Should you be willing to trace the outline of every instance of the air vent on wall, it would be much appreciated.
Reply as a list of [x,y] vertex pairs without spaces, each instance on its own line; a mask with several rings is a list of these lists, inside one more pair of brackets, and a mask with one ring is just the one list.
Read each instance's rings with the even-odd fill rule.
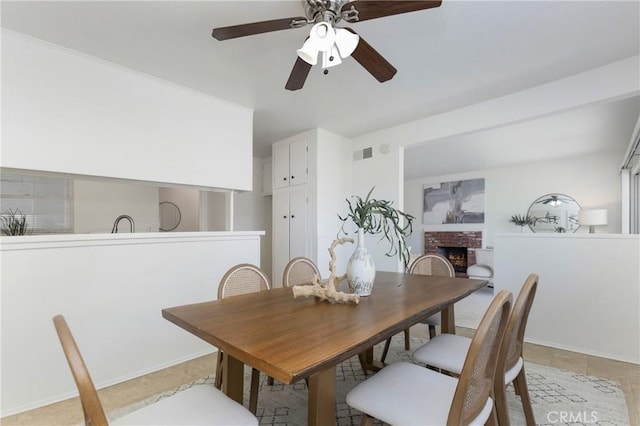
[[372,147],[368,147],[361,150],[358,150],[354,152],[354,161],[360,161],[358,160],[368,159],[373,157],[373,149]]

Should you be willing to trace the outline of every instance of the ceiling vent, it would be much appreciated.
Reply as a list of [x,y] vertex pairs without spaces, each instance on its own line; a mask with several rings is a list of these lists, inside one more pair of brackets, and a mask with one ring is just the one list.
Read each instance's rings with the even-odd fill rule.
[[354,161],[360,161],[358,160],[368,159],[373,157],[373,149],[372,147],[368,147],[361,150],[358,150],[354,152]]

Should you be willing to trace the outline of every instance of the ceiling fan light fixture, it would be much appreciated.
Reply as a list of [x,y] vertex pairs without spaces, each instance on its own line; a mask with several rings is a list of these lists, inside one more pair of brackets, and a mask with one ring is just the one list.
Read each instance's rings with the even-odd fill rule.
[[311,42],[317,50],[322,51],[326,51],[331,49],[335,42],[336,36],[335,30],[333,28],[328,22],[320,22],[315,24],[310,31],[310,34],[308,42]]
[[346,58],[350,56],[356,48],[359,42],[360,38],[358,35],[351,32],[342,28],[340,28],[335,31],[335,43],[342,58]]
[[338,53],[338,49],[335,44],[330,51],[322,51],[322,67],[323,69],[338,65],[342,63],[339,52]]
[[307,63],[311,65],[316,65],[318,57],[319,50],[315,47],[314,43],[310,41],[312,39],[308,38],[303,44],[302,48],[298,49],[297,52],[298,57],[303,60]]

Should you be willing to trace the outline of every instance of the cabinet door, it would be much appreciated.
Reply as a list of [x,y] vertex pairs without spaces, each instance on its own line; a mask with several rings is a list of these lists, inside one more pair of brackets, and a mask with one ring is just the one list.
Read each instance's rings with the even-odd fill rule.
[[290,173],[289,172],[289,144],[285,143],[278,143],[273,145],[272,149],[273,163],[273,168],[272,172],[273,178],[273,189],[285,188],[289,186]]
[[292,188],[289,192],[289,211],[290,215],[289,228],[289,259],[300,256],[309,257],[308,248],[308,220],[307,197],[307,191],[305,186],[299,188]]
[[272,204],[273,202],[272,229],[272,285],[278,287],[282,287],[282,276],[286,265],[290,258],[289,255],[289,191],[284,190],[273,191]]
[[289,146],[289,177],[291,186],[296,185],[305,184],[307,181],[307,141],[305,139],[299,141],[293,142]]

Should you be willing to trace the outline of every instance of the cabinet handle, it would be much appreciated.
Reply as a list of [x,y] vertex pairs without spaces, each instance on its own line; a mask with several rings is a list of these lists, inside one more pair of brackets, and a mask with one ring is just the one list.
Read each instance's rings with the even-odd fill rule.
[[291,176],[291,179],[294,179],[295,177],[296,176]]
[[282,217],[285,219],[288,217],[285,215]]
[[293,215],[291,215],[292,220],[295,216]]
[[284,177],[283,180],[286,181],[287,179],[287,177]]

